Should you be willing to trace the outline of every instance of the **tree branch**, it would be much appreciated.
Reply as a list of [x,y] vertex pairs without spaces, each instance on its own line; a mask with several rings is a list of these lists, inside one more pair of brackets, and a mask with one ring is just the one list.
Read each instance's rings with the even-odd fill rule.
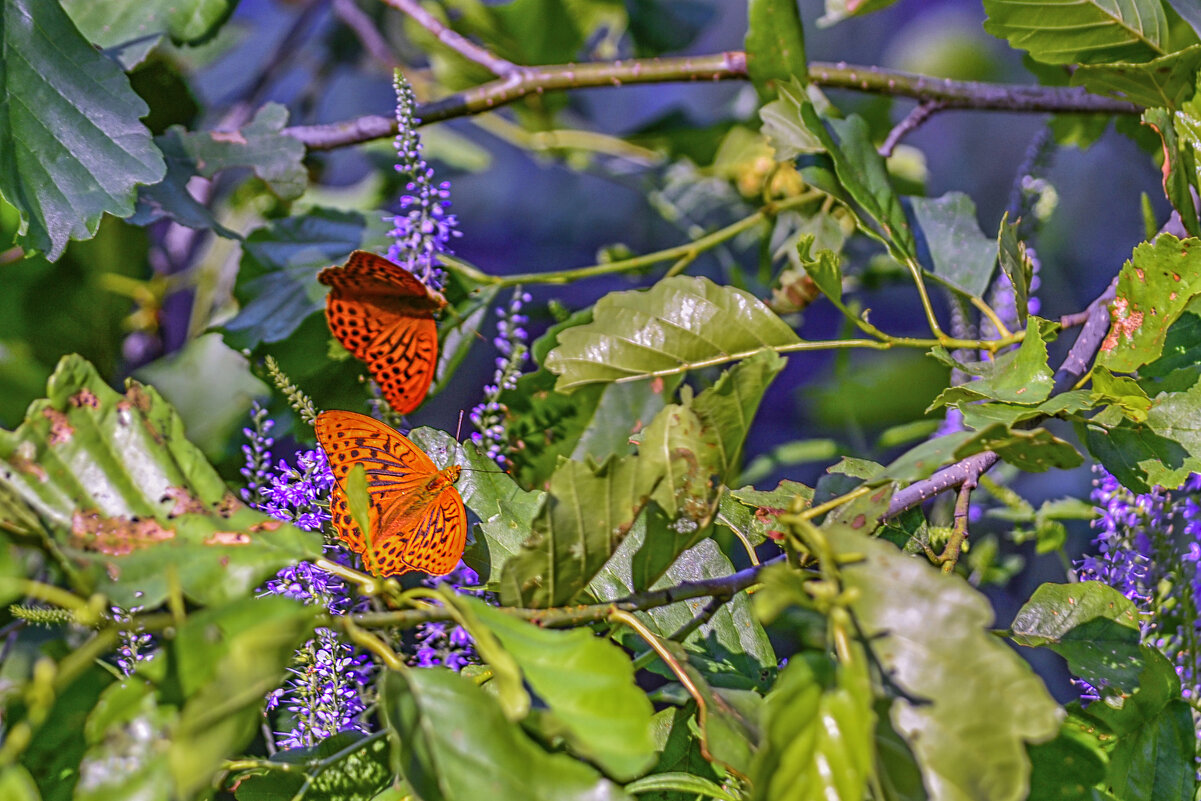
[[[526,67],[517,67],[497,80],[418,106],[416,116],[425,124],[492,110],[531,94],[550,91],[650,83],[701,81],[748,80],[745,52],[729,51],[713,55]],[[1137,114],[1143,109],[1133,104],[1087,93],[1082,87],[1060,87],[956,81],[887,70],[878,67],[814,62],[809,66],[809,81],[824,88],[847,89],[941,103],[943,109],[966,109],[1070,113]],[[291,127],[284,130],[313,150],[333,149],[394,135],[396,121],[388,117],[370,116],[339,123]],[[386,0],[398,8],[408,0]]]
[[495,55],[456,32],[422,7],[416,0],[383,0],[383,2],[403,12],[432,34],[444,45],[465,58],[482,66],[500,78],[521,73],[523,68]]
[[886,138],[878,149],[878,153],[885,158],[890,157],[902,138],[920,126],[936,113],[947,108],[946,102],[937,100],[925,100],[913,109],[904,119],[891,129]]

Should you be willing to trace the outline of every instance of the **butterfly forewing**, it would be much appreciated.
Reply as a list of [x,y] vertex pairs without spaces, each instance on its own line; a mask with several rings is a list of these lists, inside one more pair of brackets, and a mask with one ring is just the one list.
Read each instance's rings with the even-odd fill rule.
[[327,268],[318,275],[318,281],[331,287],[326,304],[326,317],[331,331],[341,344],[358,359],[365,362],[388,402],[398,413],[407,414],[418,406],[429,389],[437,359],[437,336],[433,314],[445,306],[445,298],[429,289],[407,270],[379,256],[363,251],[355,251],[344,266]]
[[331,498],[331,516],[335,532],[354,552],[366,555],[367,540],[351,516],[344,485],[353,464],[362,464],[366,472],[373,551],[370,559],[382,575],[391,575],[417,569],[439,576],[452,571],[460,559],[466,540],[466,515],[460,495],[452,486],[459,474],[458,466],[439,471],[428,456],[404,437],[377,420],[354,412],[333,411],[320,414],[314,428],[327,457],[336,482]]

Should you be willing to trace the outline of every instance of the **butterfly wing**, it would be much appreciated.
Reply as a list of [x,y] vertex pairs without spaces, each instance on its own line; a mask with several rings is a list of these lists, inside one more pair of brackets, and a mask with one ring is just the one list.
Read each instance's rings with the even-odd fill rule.
[[335,533],[356,553],[365,553],[367,540],[351,516],[344,484],[354,463],[362,463],[366,472],[369,506],[369,524],[376,535],[376,551],[398,537],[406,538],[404,528],[413,528],[413,517],[421,510],[425,488],[438,471],[428,456],[404,437],[386,425],[368,416],[348,411],[328,411],[318,416],[315,426],[318,439],[328,459],[336,484],[331,497],[331,516]]
[[344,266],[327,268],[318,275],[318,281],[331,287],[326,304],[326,318],[331,331],[343,346],[367,365],[389,403],[400,414],[408,414],[423,401],[432,380],[437,357],[437,336],[433,313],[445,306],[445,299],[422,284],[412,273],[384,258],[364,251],[354,251]]
[[420,521],[413,530],[401,558],[410,568],[422,571],[434,576],[447,575],[457,566],[465,549],[467,530],[467,517],[461,496],[453,486],[446,486],[428,507]]

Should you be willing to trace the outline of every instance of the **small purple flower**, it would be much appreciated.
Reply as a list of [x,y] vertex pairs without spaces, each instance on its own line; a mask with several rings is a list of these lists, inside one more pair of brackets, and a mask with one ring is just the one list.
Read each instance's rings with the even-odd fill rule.
[[[1095,552],[1084,556],[1076,565],[1079,579],[1102,581],[1123,593],[1143,612],[1142,640],[1157,648],[1175,663],[1186,699],[1201,697],[1201,623],[1198,613],[1201,606],[1201,528],[1197,525],[1201,480],[1193,473],[1179,489],[1152,488],[1149,492],[1135,495],[1099,465],[1090,499],[1097,505]],[[1097,688],[1086,687],[1086,698],[1095,698]]]
[[139,605],[126,610],[118,606],[113,606],[109,608],[114,621],[123,625],[118,634],[119,642],[115,663],[125,677],[132,675],[138,663],[151,659],[157,651],[157,645],[152,635],[144,631],[142,627],[133,623],[133,615],[142,610]]
[[[416,632],[416,648],[410,663],[418,667],[444,666],[459,672],[465,665],[479,663],[473,641],[467,630],[455,624],[435,621],[418,625]],[[441,581],[447,581],[455,590],[478,596],[486,596],[482,591],[465,589],[477,585],[479,580],[478,574],[464,563],[460,563],[456,569],[442,579],[428,578],[422,582],[428,586],[432,586]]]
[[524,327],[528,321],[528,317],[522,313],[523,306],[531,300],[529,295],[517,287],[507,308],[498,310],[498,332],[492,343],[502,355],[496,359],[496,369],[492,383],[483,388],[485,400],[472,409],[469,418],[478,431],[472,434],[472,441],[478,446],[485,449],[487,456],[503,468],[508,461],[504,452],[508,446],[507,433],[505,424],[508,408],[498,400],[502,391],[515,388],[528,356],[528,333]]
[[437,255],[451,252],[450,241],[461,235],[456,216],[450,212],[449,182],[434,182],[434,171],[422,157],[422,144],[417,129],[419,121],[414,115],[416,101],[411,87],[398,69],[394,74],[394,86],[397,98],[396,115],[399,130],[393,144],[397,153],[396,171],[407,177],[405,192],[400,199],[400,213],[384,220],[393,224],[389,234],[394,240],[388,251],[388,258],[409,270],[431,289],[441,290],[444,278]]

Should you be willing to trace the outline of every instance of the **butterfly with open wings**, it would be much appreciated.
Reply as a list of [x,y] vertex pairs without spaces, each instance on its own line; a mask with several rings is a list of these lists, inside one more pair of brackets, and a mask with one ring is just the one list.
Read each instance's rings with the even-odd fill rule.
[[[457,464],[439,470],[424,452],[392,428],[366,415],[347,411],[326,411],[318,416],[314,429],[328,460],[335,479],[330,508],[334,529],[342,541],[383,577],[416,570],[437,576],[449,574],[457,565],[466,544],[467,518],[462,498],[454,486],[462,470]],[[351,515],[345,484],[351,469],[355,463],[362,463],[366,472],[372,548]]]

